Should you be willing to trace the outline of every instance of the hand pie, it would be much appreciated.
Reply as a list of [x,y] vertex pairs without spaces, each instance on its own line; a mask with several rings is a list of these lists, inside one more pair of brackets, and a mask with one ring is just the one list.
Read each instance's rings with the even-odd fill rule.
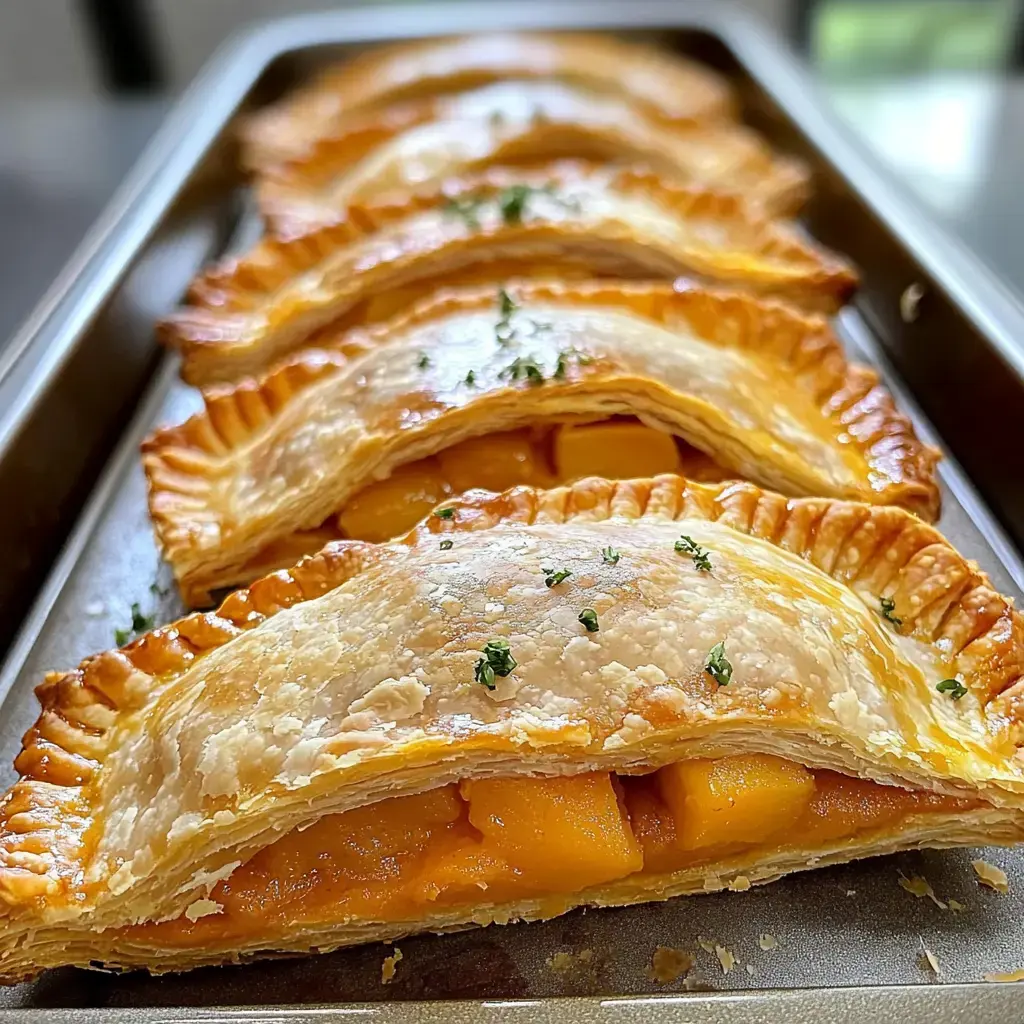
[[335,132],[351,116],[374,113],[394,104],[462,93],[499,80],[515,81],[552,80],[598,96],[612,96],[627,100],[644,116],[666,124],[727,119],[733,112],[733,98],[726,82],[708,68],[646,46],[620,42],[607,35],[535,34],[508,34],[439,39],[382,47],[330,68],[310,84],[249,118],[243,128],[243,160],[254,169],[303,155],[312,141]]
[[790,225],[772,220],[738,196],[667,184],[650,173],[566,164],[529,172],[499,169],[394,203],[350,208],[339,222],[293,240],[265,239],[244,257],[227,261],[199,277],[189,292],[189,304],[161,325],[160,338],[183,353],[183,377],[195,385],[231,380],[259,371],[327,325],[339,328],[385,319],[443,285],[504,281],[514,277],[574,279],[599,277],[672,279],[683,273],[789,299],[807,308],[834,312],[854,288],[856,276],[842,259],[801,239]]
[[488,287],[442,293],[388,324],[339,336],[331,346],[299,354],[261,379],[207,393],[205,411],[178,427],[159,431],[143,446],[151,515],[187,602],[209,602],[209,590],[249,580],[341,535],[377,541],[400,535],[448,495],[479,485],[498,490],[518,483],[547,484],[593,475],[620,477],[683,470],[711,480],[740,475],[794,494],[821,494],[902,505],[930,518],[938,509],[934,451],[920,443],[872,371],[847,364],[825,320],[745,296],[670,285],[525,284],[506,291]]
[[272,230],[291,236],[333,222],[348,204],[366,202],[390,193],[401,193],[497,165],[531,165],[566,157],[622,165],[643,164],[668,180],[739,192],[775,213],[793,213],[807,193],[808,174],[798,161],[775,157],[769,147],[749,129],[726,122],[664,126],[644,116],[630,102],[615,96],[602,96],[561,82],[542,80],[534,82],[499,82],[467,93],[404,104],[347,122],[338,132],[317,139],[300,158],[264,169],[258,183],[259,206]]
[[616,484],[595,478],[552,491],[477,492],[434,515],[400,544],[339,543],[228,598],[217,613],[196,614],[46,680],[38,689],[43,711],[16,763],[20,775],[0,814],[0,971],[9,982],[61,963],[176,970],[274,951],[304,952],[476,924],[552,917],[576,906],[626,904],[767,882],[793,871],[911,848],[1015,843],[1024,838],[1024,772],[1020,755],[1024,622],[981,572],[931,528],[902,509],[819,499],[788,499],[740,482],[710,487],[664,476]]

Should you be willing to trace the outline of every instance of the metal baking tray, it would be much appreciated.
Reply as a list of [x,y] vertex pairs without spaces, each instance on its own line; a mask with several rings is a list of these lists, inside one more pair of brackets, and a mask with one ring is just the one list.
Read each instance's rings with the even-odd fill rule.
[[[549,3],[364,9],[292,18],[253,30],[221,52],[180,103],[101,222],[37,314],[0,359],[0,493],[19,499],[0,502],[0,612],[9,627],[23,616],[34,573],[51,569],[0,670],[0,766],[7,766],[37,711],[32,689],[46,670],[76,665],[83,655],[111,646],[114,628],[128,625],[132,601],[165,622],[181,611],[151,537],[136,446],[154,423],[176,421],[198,406],[197,395],[178,381],[175,361],[156,354],[152,320],[170,309],[202,262],[252,238],[257,229],[236,164],[231,123],[236,114],[273,98],[314,67],[371,41],[504,28],[604,29],[649,38],[715,66],[737,83],[747,119],[781,150],[801,154],[813,168],[816,191],[803,219],[808,232],[859,262],[864,282],[855,307],[843,312],[838,325],[852,355],[877,366],[924,438],[944,447],[942,530],[991,574],[997,588],[1017,595],[1024,584],[1024,565],[1012,541],[1024,538],[1024,474],[1020,470],[1024,417],[1024,358],[1011,339],[1024,339],[1024,315],[984,268],[918,212],[831,119],[798,65],[753,21],[729,7],[679,2]],[[405,939],[395,980],[380,983],[386,945],[159,977],[59,970],[0,993],[0,1021],[339,1020],[354,1013],[387,1022],[409,1014],[421,1022],[506,1019],[517,1014],[559,1020],[703,1019],[726,1022],[970,1019],[975,1024],[1009,1019],[1018,994],[1009,986],[976,983],[988,972],[1024,968],[1024,854],[989,850],[983,856],[1007,870],[1012,891],[1004,897],[978,888],[969,862],[978,853],[928,851],[800,874],[759,889],[569,915],[544,923]],[[657,945],[686,949],[697,962],[687,978],[661,987],[646,974]],[[926,876],[943,906],[902,889],[901,877]],[[739,961],[728,974],[701,942],[727,948]],[[911,284],[922,296],[913,311],[899,301]],[[939,976],[920,965],[924,948],[938,958]],[[768,932],[781,947],[764,952],[757,939]],[[47,556],[65,544],[51,568]]]

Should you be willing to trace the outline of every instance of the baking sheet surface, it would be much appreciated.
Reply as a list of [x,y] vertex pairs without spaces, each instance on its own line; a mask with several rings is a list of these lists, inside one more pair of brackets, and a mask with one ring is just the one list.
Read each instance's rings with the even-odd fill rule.
[[[0,991],[0,1007],[80,1007],[265,1006],[402,1000],[538,998],[569,995],[625,996],[684,991],[870,985],[933,984],[981,980],[986,973],[1024,968],[1024,853],[997,851],[926,851],[805,873],[744,893],[723,893],[627,908],[575,912],[546,923],[477,929],[446,936],[421,936],[397,942],[403,954],[391,983],[382,984],[380,966],[393,947],[374,945],[317,957],[282,959],[155,978],[139,973],[117,976],[71,969],[49,972],[35,982]],[[181,613],[167,568],[159,561],[145,508],[145,486],[137,455],[138,440],[156,423],[176,423],[198,407],[196,394],[177,381],[175,363],[167,359],[134,426],[114,458],[90,511],[93,522],[73,539],[53,584],[52,602],[29,629],[32,650],[15,649],[0,682],[0,785],[12,781],[11,760],[38,709],[31,690],[47,670],[74,667],[84,655],[113,646],[115,629],[129,626],[133,602],[160,624]],[[955,466],[943,467],[944,513],[939,526],[964,553],[978,560],[1001,592],[1019,595],[1024,572]],[[665,985],[650,977],[651,959],[658,946],[674,947],[694,957],[692,970]],[[847,311],[840,326],[852,356],[878,364],[879,350],[856,312]],[[979,887],[970,861],[979,855],[1006,870],[1011,892],[1003,896]],[[900,883],[926,878],[935,896],[916,896]],[[935,971],[924,952],[930,952],[940,971]]]
[[[0,991],[0,1006],[206,1006],[307,1004],[356,1001],[651,994],[668,991],[980,981],[986,973],[1024,968],[1024,852],[992,851],[923,851],[804,873],[743,893],[721,893],[625,908],[579,911],[545,923],[476,929],[447,936],[421,936],[398,941],[403,955],[391,984],[381,984],[381,965],[393,948],[378,944],[316,957],[275,960],[156,978],[141,973],[119,976],[72,970],[51,972],[35,982]],[[132,602],[162,623],[181,613],[168,570],[158,557],[146,512],[144,478],[135,452],[138,438],[151,424],[177,422],[199,407],[196,393],[178,382],[169,359],[132,436],[125,439],[119,466],[112,464],[107,505],[66,582],[0,712],[0,762],[5,786],[13,776],[10,763],[20,737],[37,715],[32,688],[47,670],[75,666],[83,656],[114,644],[114,630],[130,624]],[[1019,595],[1020,590],[953,491],[971,496],[954,467],[942,468],[944,510],[940,525],[954,543],[988,570],[999,590]],[[694,967],[677,981],[661,985],[647,976],[658,945],[682,949],[694,957]],[[848,350],[864,362],[877,360],[870,336],[856,314],[846,313],[842,327]],[[1011,882],[1008,896],[979,887],[970,860],[980,856],[1005,869]],[[914,896],[900,882],[917,877],[928,880],[936,898]],[[762,950],[760,939],[768,934],[778,941],[778,949]],[[931,951],[941,970],[936,976],[923,952]],[[737,963],[724,971],[730,953]],[[964,909],[950,909],[950,898]]]

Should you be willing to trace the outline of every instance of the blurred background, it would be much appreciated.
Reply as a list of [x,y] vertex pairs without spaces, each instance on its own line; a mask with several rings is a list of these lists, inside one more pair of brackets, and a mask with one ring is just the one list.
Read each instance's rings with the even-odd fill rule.
[[[0,346],[29,312],[105,204],[180,92],[222,41],[250,22],[303,10],[345,7],[337,0],[0,0],[0,229],[5,237],[0,275]],[[802,53],[836,111],[937,217],[947,222],[1020,296],[1024,296],[1024,30],[1024,0],[744,0],[747,6]],[[378,0],[381,19],[397,17],[392,4]]]

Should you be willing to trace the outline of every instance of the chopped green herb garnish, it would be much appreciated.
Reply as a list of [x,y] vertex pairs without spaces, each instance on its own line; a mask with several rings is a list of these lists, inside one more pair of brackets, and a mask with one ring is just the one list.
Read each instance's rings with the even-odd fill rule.
[[700,570],[710,572],[712,567],[707,550],[703,548],[688,536],[683,535],[675,543],[674,547],[676,552],[690,555],[696,568]]
[[564,568],[558,571],[548,568],[542,568],[542,572],[546,573],[545,585],[549,588],[559,584],[572,575],[572,571]]
[[595,632],[599,631],[599,625],[596,611],[592,608],[585,608],[580,613],[577,620],[582,623],[588,632]]
[[610,546],[602,549],[602,558],[605,563],[616,566],[621,556],[620,552],[613,547]]
[[131,604],[131,613],[132,619],[130,629],[115,629],[115,641],[118,647],[122,647],[134,637],[151,629],[155,622],[155,616],[151,615],[147,616],[142,614],[140,606],[136,601]]
[[902,619],[894,614],[895,604],[894,600],[886,598],[880,598],[880,607],[882,616],[897,627],[902,625]]
[[545,378],[539,365],[533,357],[518,357],[498,374],[500,378],[508,378],[514,381],[526,380],[533,385],[543,384]]
[[150,584],[149,591],[156,596],[161,598],[165,597],[169,593],[169,589],[160,586],[158,582],[155,581]]
[[155,615],[144,616],[138,603],[132,603],[131,608],[132,621],[131,626],[133,632],[138,633],[144,632],[152,628],[155,622]]
[[955,678],[949,678],[943,680],[936,685],[936,690],[941,693],[948,693],[953,700],[958,700],[967,694],[967,688]]
[[469,228],[476,230],[480,228],[479,215],[479,210],[482,200],[478,197],[471,198],[453,198],[444,207],[445,213],[454,216],[461,217]]
[[725,654],[725,645],[723,641],[713,646],[705,661],[704,671],[713,678],[719,686],[725,686],[731,681],[733,667]]
[[448,507],[434,510],[433,515],[438,518],[443,519],[452,519],[455,512],[454,508]]
[[450,550],[453,546],[453,540],[445,538],[440,541],[440,550]]
[[517,305],[508,293],[506,289],[500,288],[498,292],[499,310],[500,315],[503,320],[507,321],[515,311],[517,309]]
[[521,224],[527,201],[533,193],[540,190],[528,185],[517,184],[507,188],[499,194],[498,203],[502,217],[507,225]]
[[464,381],[466,385],[471,387],[475,385],[475,372],[471,369],[467,374]]
[[515,329],[511,324],[511,317],[518,308],[515,302],[504,288],[500,288],[498,292],[498,301],[500,318],[495,327],[495,334],[500,345],[506,345],[515,337]]
[[418,368],[422,370],[428,368],[430,364],[430,357],[424,353],[420,355],[417,364]]
[[495,688],[495,676],[506,677],[516,668],[518,663],[512,655],[508,641],[500,638],[489,640],[483,647],[483,655],[476,664],[474,672],[475,679],[491,691]]
[[575,348],[559,351],[553,377],[560,380],[565,378],[568,368],[570,360],[575,359],[577,365],[582,366],[587,365],[593,361],[591,357]]

